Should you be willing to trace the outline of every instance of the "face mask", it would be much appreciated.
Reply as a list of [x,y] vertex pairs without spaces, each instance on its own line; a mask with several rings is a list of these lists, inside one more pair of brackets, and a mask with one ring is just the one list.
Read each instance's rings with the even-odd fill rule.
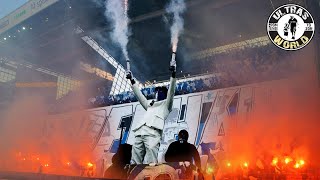
[[166,99],[167,94],[162,91],[158,91],[156,94],[156,97],[157,101],[161,101],[165,99]]

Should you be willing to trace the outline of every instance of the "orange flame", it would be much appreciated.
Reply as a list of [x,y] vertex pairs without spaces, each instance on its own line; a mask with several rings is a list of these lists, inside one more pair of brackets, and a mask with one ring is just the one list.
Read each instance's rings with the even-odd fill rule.
[[277,165],[278,161],[278,158],[276,157],[274,157],[272,161],[272,165],[274,166]]
[[292,160],[292,158],[288,157],[286,157],[284,161],[285,161],[285,164],[287,164],[291,162]]
[[302,165],[306,164],[305,163],[305,161],[303,160],[299,160],[299,164]]
[[213,172],[213,168],[212,167],[208,167],[206,171],[208,174],[214,173]]
[[88,167],[93,167],[93,164],[89,162],[87,164]]

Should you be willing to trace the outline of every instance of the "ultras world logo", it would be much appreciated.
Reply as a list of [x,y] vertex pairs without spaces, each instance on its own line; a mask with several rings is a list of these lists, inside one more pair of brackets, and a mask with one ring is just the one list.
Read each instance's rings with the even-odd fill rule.
[[311,40],[314,34],[315,28],[314,20],[309,12],[303,7],[299,5],[293,4],[287,4],[282,6],[281,6],[274,11],[270,16],[268,20],[267,26],[267,30],[270,40],[277,46],[282,49],[287,50],[298,50],[306,46]]

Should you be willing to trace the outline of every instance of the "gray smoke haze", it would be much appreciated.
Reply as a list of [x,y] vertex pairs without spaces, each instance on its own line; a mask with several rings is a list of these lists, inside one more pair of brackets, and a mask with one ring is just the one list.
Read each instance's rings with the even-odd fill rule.
[[[44,169],[43,173],[50,173],[70,175],[78,175],[78,170],[67,171],[61,163],[82,160],[84,156],[88,156],[91,149],[87,145],[80,142],[78,133],[74,133],[75,127],[79,127],[79,120],[88,115],[85,111],[79,111],[74,113],[75,117],[74,121],[59,117],[56,114],[59,109],[66,110],[87,102],[89,95],[93,93],[85,88],[85,84],[78,92],[72,92],[62,99],[56,100],[58,85],[51,87],[19,87],[15,85],[18,83],[36,83],[45,82],[58,83],[58,77],[37,71],[36,66],[31,69],[19,64],[16,68],[1,63],[0,67],[16,72],[16,78],[10,81],[1,84],[4,86],[9,86],[5,93],[0,90],[0,99],[9,94],[8,101],[1,102],[0,115],[0,171],[37,172],[40,166],[48,163],[50,168]],[[49,38],[47,44],[38,49],[34,41],[39,36],[26,33],[25,36],[26,39],[17,45],[14,43],[3,44],[0,48],[1,50],[0,54],[7,58],[13,62],[26,62],[33,63],[37,60],[31,58],[37,56],[41,57],[41,53],[45,53],[48,57],[53,57],[59,58],[63,56],[65,52],[63,49],[74,47],[80,47],[77,40],[70,38],[68,30],[61,28],[53,39],[57,38],[60,40],[53,40]],[[65,66],[71,70],[69,75],[78,79],[78,74],[84,74],[77,63],[71,63],[64,61]],[[55,66],[54,72],[63,74],[66,72],[64,67],[59,64]],[[48,46],[54,44],[61,48],[48,48]],[[23,48],[25,44],[31,44],[28,46],[34,48]],[[33,50],[34,56],[28,53]],[[80,52],[85,56],[87,52]],[[58,62],[53,58],[51,62]],[[55,112],[55,115],[48,112]],[[34,159],[39,157],[39,161]],[[52,124],[58,124],[58,127]]]
[[182,17],[182,13],[186,10],[186,6],[184,0],[171,0],[170,4],[166,7],[166,12],[171,14],[172,12],[173,16],[173,22],[171,28],[170,26],[171,35],[171,39],[172,51],[176,53],[178,41],[179,36],[183,29],[184,24],[184,20]]
[[105,9],[106,7],[105,16],[106,18],[111,21],[113,29],[111,38],[112,37],[113,41],[118,43],[119,44],[126,59],[129,59],[128,55],[127,46],[129,34],[128,24],[129,20],[128,15],[127,17],[128,4],[127,0],[107,0],[105,3]]
[[[76,164],[81,161],[90,161],[90,147],[85,143],[81,142],[80,134],[78,130],[81,125],[82,119],[88,115],[86,111],[71,112],[69,118],[64,115],[52,115],[48,114],[49,106],[44,97],[37,95],[30,96],[26,94],[12,102],[8,108],[0,112],[0,171],[38,172],[40,165],[49,164],[50,168],[44,169],[44,173],[49,173],[69,175],[78,175],[77,169],[68,170],[62,165],[68,161]],[[67,105],[74,102],[79,103],[84,96],[80,95],[65,102]],[[37,160],[34,158],[40,158]]]
[[[279,70],[287,68],[286,78],[279,81],[268,81],[270,87],[256,87],[256,88],[271,93],[264,97],[262,94],[256,94],[255,105],[253,111],[248,116],[241,112],[233,116],[226,117],[223,121],[229,129],[225,131],[227,135],[225,140],[228,148],[227,158],[234,164],[239,164],[247,161],[255,165],[257,158],[264,158],[267,162],[271,162],[273,157],[281,157],[285,155],[297,159],[304,159],[307,165],[319,167],[320,156],[318,152],[320,147],[320,141],[318,140],[319,124],[319,119],[320,113],[317,109],[319,106],[320,91],[317,76],[317,69],[315,66],[316,51],[314,51],[314,44],[310,44],[302,50],[283,57],[285,59],[277,58],[276,62],[286,61],[290,62],[284,66],[270,62],[267,66],[273,71],[266,71],[268,76],[281,77],[284,73]],[[264,80],[253,71],[246,71],[243,75],[239,73],[239,69],[243,70],[243,66],[239,68],[229,67],[225,70],[236,74],[238,83],[245,83],[253,77],[257,78],[258,82],[262,82]],[[225,62],[232,66],[230,62],[235,60],[225,58]],[[293,72],[289,67],[294,63],[296,67]],[[259,100],[266,103],[258,104]]]

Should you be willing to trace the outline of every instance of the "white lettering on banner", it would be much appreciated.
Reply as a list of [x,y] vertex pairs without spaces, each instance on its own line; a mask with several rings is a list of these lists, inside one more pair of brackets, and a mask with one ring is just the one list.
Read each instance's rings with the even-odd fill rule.
[[[101,154],[101,152],[108,152],[113,144],[115,140],[119,140],[121,130],[120,125],[121,119],[122,119],[131,115],[133,110],[133,105],[131,104],[124,104],[126,105],[112,107],[108,116],[104,121],[105,122],[101,124],[98,136],[96,136],[97,140],[97,143],[94,149],[94,152],[97,152]],[[129,131],[131,130],[126,130]]]
[[240,93],[239,107],[238,112],[250,112],[252,111],[253,99],[253,88],[251,87],[244,87],[246,88],[241,88]]
[[215,97],[213,101],[212,109],[209,115],[208,116],[208,121],[204,125],[203,130],[203,134],[199,144],[201,144],[202,139],[206,139],[203,141],[208,142],[210,142],[216,135],[217,128],[218,124],[219,123],[221,122],[221,118],[220,115],[222,111],[224,112],[225,107],[223,107],[226,103],[225,96],[223,96],[224,92],[222,91],[215,91]]
[[202,97],[202,95],[191,95],[187,97],[187,107],[186,118],[185,122],[189,125],[189,142],[194,144],[196,140],[196,138],[197,132],[201,117]]
[[199,143],[201,143],[202,140],[206,142],[214,142],[218,141],[219,137],[217,136],[219,133],[220,124],[224,122],[225,126],[226,126],[230,125],[226,122],[225,123],[226,117],[228,117],[229,116],[228,111],[228,106],[232,100],[232,97],[237,93],[239,89],[235,88],[229,88],[231,89],[226,89],[215,91],[216,97],[211,111],[209,115],[208,114],[208,119],[202,131],[204,132],[200,132],[198,133],[203,133],[202,137]]
[[223,124],[223,122],[222,122],[219,129],[218,134],[218,136],[225,136],[225,132]]
[[240,89],[240,95],[237,120],[237,124],[234,124],[239,127],[244,124],[249,120],[250,116],[249,116],[253,109],[254,97],[253,98],[254,88],[252,87],[245,87]]

